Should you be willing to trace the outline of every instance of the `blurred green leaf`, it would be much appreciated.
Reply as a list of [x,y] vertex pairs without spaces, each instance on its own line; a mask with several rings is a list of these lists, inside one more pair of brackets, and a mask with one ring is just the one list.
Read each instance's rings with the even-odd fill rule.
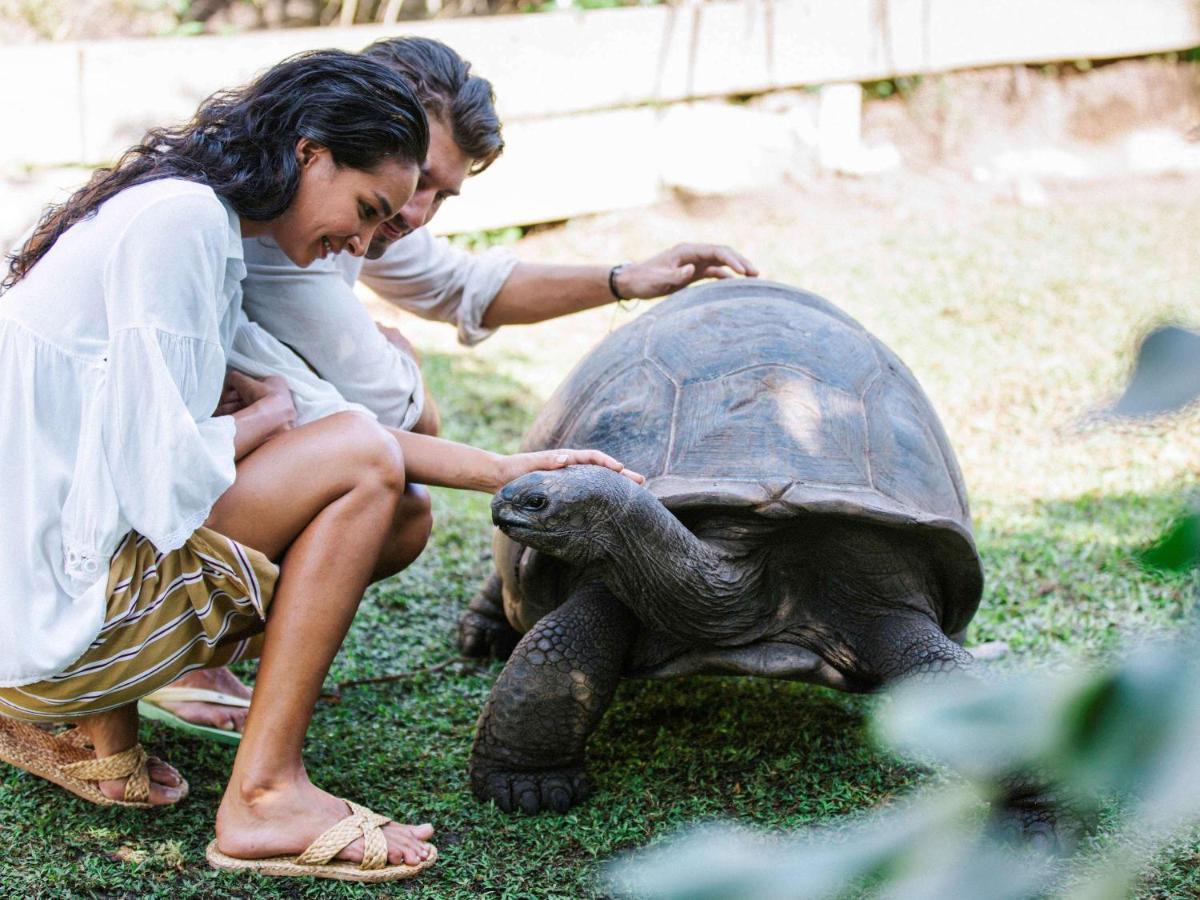
[[949,684],[916,684],[900,686],[893,703],[880,710],[874,726],[884,740],[901,751],[935,760],[978,784],[998,787],[1005,778],[1023,772],[1039,771],[1067,793],[1075,807],[1091,807],[1108,795],[1132,795],[1150,783],[1189,720],[1187,702],[1194,690],[1195,671],[1184,652],[1174,645],[1150,645],[1128,656],[1121,664],[1097,671],[1079,670],[1060,674],[1034,673],[986,682],[965,679]]
[[876,889],[892,900],[928,900],[935,897],[970,897],[974,900],[1015,900],[1033,896],[1044,882],[1051,860],[1037,853],[1014,851],[984,839],[980,798],[970,790],[960,789],[925,796],[915,803],[883,812],[851,827],[814,829],[783,840],[747,833],[726,825],[695,829],[659,847],[629,855],[608,864],[604,873],[607,889],[616,896],[657,900],[798,900],[820,900],[844,896],[854,889]]
[[976,782],[996,781],[1048,758],[1063,739],[1062,707],[1081,685],[1060,683],[1048,685],[1045,680],[1029,677],[986,682],[966,677],[938,683],[910,683],[897,687],[892,702],[881,709],[875,718],[874,728],[881,740],[902,752],[931,759]]
[[1200,514],[1192,513],[1178,519],[1156,543],[1137,555],[1138,561],[1147,569],[1162,571],[1183,572],[1195,567],[1200,561]]

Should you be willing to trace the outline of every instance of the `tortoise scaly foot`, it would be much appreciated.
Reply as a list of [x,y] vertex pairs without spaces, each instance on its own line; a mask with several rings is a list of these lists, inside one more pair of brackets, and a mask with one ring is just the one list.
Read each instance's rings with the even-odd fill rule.
[[513,629],[504,615],[501,583],[498,575],[493,573],[459,618],[457,634],[459,649],[464,657],[507,660],[520,639],[520,634]]
[[485,802],[492,799],[505,813],[519,812],[530,814],[548,811],[560,814],[586,798],[591,792],[591,785],[585,774],[583,765],[540,771],[507,771],[477,763],[471,768],[472,788],[476,797]]

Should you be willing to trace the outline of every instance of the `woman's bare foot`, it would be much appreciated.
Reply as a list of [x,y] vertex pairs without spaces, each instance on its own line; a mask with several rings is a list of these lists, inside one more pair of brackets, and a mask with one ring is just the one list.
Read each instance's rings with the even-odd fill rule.
[[[172,702],[154,702],[161,707],[190,723],[239,733],[243,731],[248,709],[213,703],[192,701]],[[169,687],[197,688],[215,691],[250,700],[252,690],[244,684],[226,667],[220,668],[195,670],[180,677]]]
[[[263,786],[241,791],[232,784],[227,788],[217,815],[216,828],[218,850],[227,855],[239,859],[257,859],[281,856],[296,856],[304,852],[315,839],[352,813],[345,802],[314,786],[303,775],[293,783]],[[434,850],[427,841],[434,835],[431,824],[411,825],[390,823],[381,829],[388,843],[388,865],[415,865],[429,858]],[[344,849],[336,858],[360,863],[364,844],[360,838]]]
[[[135,704],[81,719],[76,723],[80,731],[92,745],[97,759],[112,756],[130,749],[137,743],[137,727],[138,719]],[[178,802],[186,796],[188,788],[176,769],[155,757],[150,757],[148,761],[148,772],[151,783],[149,801],[152,805],[170,805]],[[97,786],[103,794],[113,800],[124,800],[127,779],[98,781]]]

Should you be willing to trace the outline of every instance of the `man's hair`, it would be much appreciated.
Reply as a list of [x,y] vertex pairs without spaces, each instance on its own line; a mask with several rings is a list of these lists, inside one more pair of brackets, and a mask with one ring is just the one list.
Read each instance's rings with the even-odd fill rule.
[[365,55],[388,65],[408,79],[430,118],[439,120],[449,128],[456,144],[473,162],[469,171],[472,176],[483,171],[503,152],[504,144],[492,86],[489,81],[471,73],[471,64],[442,42],[426,38],[406,36],[378,40],[361,52]]

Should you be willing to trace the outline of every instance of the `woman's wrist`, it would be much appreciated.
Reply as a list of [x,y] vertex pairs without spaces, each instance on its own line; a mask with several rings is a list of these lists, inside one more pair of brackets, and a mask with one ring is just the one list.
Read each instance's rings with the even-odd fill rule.
[[272,393],[257,401],[256,406],[262,406],[263,426],[266,430],[268,437],[272,437],[283,431],[288,430],[295,422],[295,409],[289,394],[282,394]]
[[239,459],[256,449],[267,441],[290,428],[294,423],[295,412],[289,395],[268,394],[232,414],[236,424],[235,456]]
[[488,457],[483,476],[478,490],[485,493],[494,494],[500,490],[510,479],[508,464],[510,457],[502,454],[485,451]]

